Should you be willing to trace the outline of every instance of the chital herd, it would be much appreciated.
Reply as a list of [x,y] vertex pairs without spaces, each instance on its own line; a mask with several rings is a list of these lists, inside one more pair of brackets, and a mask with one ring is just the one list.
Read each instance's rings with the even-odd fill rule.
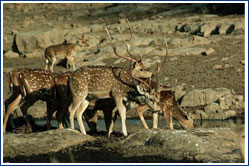
[[[75,114],[79,124],[81,133],[86,134],[85,128],[82,119],[83,114],[91,130],[96,131],[97,115],[97,110],[102,110],[104,114],[107,132],[110,137],[116,116],[119,114],[121,119],[123,136],[127,136],[126,121],[126,111],[128,107],[135,107],[142,122],[145,128],[149,128],[148,127],[143,116],[143,112],[148,109],[153,110],[153,128],[157,128],[158,116],[158,112],[163,112],[166,121],[170,129],[173,129],[172,118],[173,116],[182,126],[187,129],[193,128],[193,120],[190,115],[179,106],[175,98],[174,92],[167,87],[159,84],[159,74],[166,61],[168,54],[168,49],[166,40],[165,39],[166,54],[163,60],[158,67],[156,73],[157,81],[152,81],[152,73],[143,64],[143,59],[137,59],[130,51],[132,44],[132,30],[129,21],[127,20],[130,33],[129,45],[125,40],[121,30],[118,28],[122,41],[126,47],[128,56],[119,54],[115,44],[107,28],[105,28],[115,55],[130,61],[133,64],[128,68],[104,66],[85,66],[76,70],[75,66],[74,57],[78,51],[78,47],[87,47],[88,44],[83,35],[76,44],[62,44],[48,47],[45,51],[46,66],[44,70],[23,68],[19,69],[15,69],[9,73],[9,86],[12,92],[11,97],[5,101],[5,114],[3,126],[3,130],[5,133],[10,114],[19,106],[25,118],[26,117],[28,108],[33,105],[36,101],[41,100],[47,102],[47,128],[49,129],[52,115],[56,111],[56,117],[59,124],[59,128],[64,128],[69,117],[71,129],[74,129],[74,120]],[[67,58],[67,67],[72,67],[74,71],[59,74],[52,71],[57,58]]]

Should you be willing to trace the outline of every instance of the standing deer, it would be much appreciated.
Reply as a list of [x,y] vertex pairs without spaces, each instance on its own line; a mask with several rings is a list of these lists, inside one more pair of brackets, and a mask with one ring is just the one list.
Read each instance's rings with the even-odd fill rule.
[[[84,38],[84,34],[77,42],[76,44],[61,44],[50,46],[45,49],[45,55],[46,63],[45,70],[49,70],[48,69],[53,72],[53,67],[56,62],[56,59],[59,58],[66,58],[67,60],[66,68],[67,66],[67,68],[73,67],[73,70],[75,70],[75,66],[74,57],[81,48],[89,46],[89,45],[85,39]],[[70,64],[70,67],[69,66]]]
[[[6,104],[6,113],[4,119],[3,127],[3,131],[6,132],[6,128],[9,116],[19,105],[24,116],[25,118],[27,113],[27,109],[37,101],[42,100],[47,102],[47,109],[53,109],[57,105],[54,101],[55,97],[54,96],[54,86],[55,88],[54,80],[55,76],[52,72],[46,71],[39,69],[29,69],[25,68],[27,69],[15,69],[15,70],[11,72],[9,77],[13,79],[8,80],[12,82],[8,83],[11,85],[13,84],[16,88],[16,90],[12,93],[15,93],[14,97],[10,101],[9,99],[5,100],[11,102],[5,102]],[[21,100],[22,98],[23,96],[23,100]]]
[[[172,117],[173,117],[186,129],[190,129],[194,127],[193,124],[193,120],[190,115],[179,106],[175,98],[175,93],[166,86],[160,85],[159,79],[159,75],[162,68],[166,61],[168,55],[168,51],[167,42],[165,39],[166,53],[165,57],[163,60],[160,65],[158,65],[156,76],[157,80],[157,82],[152,81],[150,80],[146,80],[152,90],[149,95],[148,98],[154,101],[154,103],[157,103],[162,111],[164,115],[167,124],[172,131],[174,129],[172,121]],[[136,107],[139,117],[142,122],[143,126],[148,129],[148,127],[145,120],[143,116],[144,111],[149,109],[150,107],[146,104],[143,103]],[[153,119],[152,117],[153,124],[153,128],[157,128],[158,120],[158,112],[153,112]],[[112,131],[113,125],[114,122],[117,116],[118,115],[115,115],[110,125],[109,124],[108,135],[109,136]],[[138,93],[143,94],[143,91]]]
[[[50,124],[51,118],[54,112],[57,111],[56,117],[59,124],[59,128],[63,128],[61,123],[65,121],[61,117],[61,112],[63,112],[62,108],[68,108],[72,100],[71,94],[69,89],[67,85],[68,78],[71,72],[61,73],[63,74],[57,74],[39,69],[19,68],[21,69],[15,69],[10,72],[8,77],[9,79],[9,87],[12,94],[5,102],[5,107],[6,113],[4,118],[4,122],[3,129],[5,133],[6,130],[8,119],[11,113],[19,106],[21,107],[21,110],[24,116],[26,116],[28,108],[33,105],[36,101],[41,100],[46,102],[47,106],[47,129],[50,129]],[[87,118],[86,119],[90,129],[93,130],[96,128],[92,127],[94,124],[89,121],[92,120]]]
[[[84,134],[86,134],[84,126],[82,120],[82,114],[88,106],[91,99],[96,99],[113,98],[118,110],[121,117],[122,127],[123,136],[127,136],[126,122],[126,109],[122,101],[129,98],[135,97],[140,95],[137,89],[142,88],[140,85],[145,85],[145,82],[141,83],[141,78],[150,79],[153,73],[146,71],[141,61],[137,60],[129,51],[131,46],[132,40],[132,32],[130,24],[128,23],[131,36],[129,45],[126,43],[120,30],[120,33],[127,48],[127,53],[131,56],[129,57],[118,54],[116,47],[112,40],[109,32],[106,27],[106,31],[110,39],[113,50],[116,56],[124,58],[130,61],[134,62],[134,69],[130,70],[124,68],[118,67],[94,66],[82,67],[74,72],[70,77],[69,84],[73,98],[73,101],[69,108],[71,129],[74,129],[74,115],[76,114],[77,119],[80,127],[80,131]],[[152,108],[157,110],[156,105],[148,100],[145,101]]]

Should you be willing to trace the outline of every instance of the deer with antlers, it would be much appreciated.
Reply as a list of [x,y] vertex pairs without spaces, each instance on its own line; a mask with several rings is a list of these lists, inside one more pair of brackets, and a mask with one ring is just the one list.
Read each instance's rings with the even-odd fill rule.
[[89,45],[86,39],[84,39],[84,35],[82,35],[82,37],[78,40],[76,44],[61,44],[50,46],[45,49],[45,54],[46,63],[45,70],[49,70],[48,69],[53,72],[53,67],[56,62],[56,59],[59,58],[66,58],[67,60],[67,62],[66,67],[69,68],[73,67],[73,70],[75,70],[75,64],[74,57],[81,48],[82,50],[82,47],[88,47]]
[[[160,85],[159,76],[160,72],[165,65],[164,65],[167,59],[168,53],[168,48],[166,39],[165,38],[166,55],[165,57],[157,68],[156,79],[157,77],[157,82],[153,82],[153,81],[150,82],[150,86],[154,89],[150,94],[150,96],[151,100],[152,100],[159,105],[162,111],[165,118],[166,122],[170,129],[174,129],[172,121],[172,117],[173,117],[186,129],[190,129],[194,127],[193,124],[193,119],[192,119],[190,114],[189,114],[180,107],[175,98],[175,92],[170,89],[169,87],[162,85]],[[150,108],[146,105],[142,106],[139,108],[138,106],[137,111],[139,116],[145,128],[148,128],[143,116],[143,112]],[[153,128],[157,128],[158,118],[157,112],[153,113]]]
[[[143,89],[150,90],[145,82],[141,82],[141,78],[147,79],[151,79],[152,73],[146,70],[144,66],[141,61],[137,60],[130,52],[130,48],[132,43],[132,32],[131,27],[128,21],[129,28],[131,36],[130,40],[130,44],[127,44],[123,38],[123,42],[127,48],[127,52],[130,56],[119,55],[119,54],[107,28],[105,28],[111,42],[111,45],[116,56],[124,58],[130,61],[134,62],[134,68],[131,70],[119,67],[97,66],[91,66],[83,67],[73,72],[69,79],[69,84],[71,92],[73,97],[73,101],[69,108],[71,129],[74,129],[74,115],[76,114],[77,119],[80,127],[80,131],[84,134],[86,134],[84,126],[82,120],[82,114],[88,106],[91,99],[96,99],[113,98],[118,110],[121,117],[122,127],[123,136],[127,136],[126,122],[126,108],[123,103],[124,100],[134,98],[140,95],[137,89]],[[157,106],[153,103],[148,100],[144,100],[148,105],[157,111]]]
[[[166,61],[168,54],[168,49],[167,42],[165,39],[166,53],[165,57],[157,68],[156,79],[157,77],[157,82],[155,82],[151,80],[145,80],[150,86],[151,90],[148,97],[151,100],[159,106],[164,116],[166,123],[172,131],[174,129],[172,121],[172,117],[174,117],[181,125],[183,127],[186,129],[190,129],[194,127],[193,122],[191,115],[181,108],[177,102],[175,98],[175,92],[168,87],[163,85],[160,85],[159,79],[159,75],[162,68]],[[145,111],[151,108],[148,105],[144,103],[140,103],[136,108],[137,111],[140,119],[144,127],[144,128],[148,129],[150,127],[148,127],[143,115],[144,111]],[[117,118],[117,113],[114,114],[116,115],[108,114],[108,115],[114,117],[107,117],[108,120],[111,121],[106,123],[107,128],[108,136],[111,134],[115,119]],[[158,124],[158,111],[153,111],[152,119],[153,123],[153,128],[157,128]],[[114,112],[118,109],[115,108],[110,109]],[[141,95],[144,92],[140,92]]]

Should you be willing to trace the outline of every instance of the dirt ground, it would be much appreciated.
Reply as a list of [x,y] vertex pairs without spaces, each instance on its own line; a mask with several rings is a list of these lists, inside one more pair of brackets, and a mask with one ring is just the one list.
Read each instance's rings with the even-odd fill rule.
[[[229,34],[227,35],[213,35],[207,38],[213,41],[218,41],[204,46],[207,48],[212,48],[216,51],[211,55],[189,56],[177,56],[177,60],[168,60],[160,76],[161,83],[170,86],[183,85],[186,91],[193,89],[204,88],[220,88],[224,87],[229,89],[233,89],[235,93],[245,96],[245,66],[242,62],[245,58],[245,40],[244,35]],[[47,22],[52,22],[54,27],[58,27],[62,29],[68,27],[80,27],[89,24],[103,23],[110,24],[118,22],[120,18],[120,12],[106,13],[91,15],[91,11],[106,8],[111,8],[115,9],[115,5],[101,4],[96,5],[86,4],[75,5],[65,4],[47,4],[45,7],[39,4],[35,5],[28,5],[28,8],[21,5],[8,5],[4,4],[3,29],[3,35],[10,35],[13,31],[24,32],[34,31],[38,29],[41,30],[48,28]],[[4,159],[4,162],[59,162],[75,162],[79,161],[84,162],[95,162],[99,163],[110,162],[117,162],[122,163],[131,162],[135,163],[140,162],[145,163],[176,162],[174,161],[167,161],[161,156],[148,156],[149,152],[143,152],[146,155],[139,157],[127,158],[110,149],[105,146],[111,144],[118,140],[122,139],[121,133],[117,133],[110,139],[106,137],[101,132],[97,137],[97,141],[62,151],[58,153],[39,156],[35,156],[26,158],[22,156],[12,159]],[[32,68],[45,68],[45,60],[43,57],[37,58],[17,58],[12,59],[3,57],[3,78],[2,82],[3,86],[3,101],[9,96],[9,92],[7,76],[8,72],[12,69],[25,67]],[[141,10],[131,10],[134,12],[129,12],[125,9],[122,13],[122,17],[128,18],[131,22],[137,20],[150,17],[163,11],[171,10],[175,7],[183,6],[189,4],[151,4],[151,10],[147,11]],[[187,34],[172,33],[168,37],[179,37],[184,38],[190,36]],[[215,65],[224,65],[228,63],[231,67],[218,70],[213,69]],[[245,17],[242,15],[231,14],[220,17]],[[114,59],[107,59],[103,61],[109,65],[113,65]],[[65,69],[60,66],[56,66],[54,71],[58,72]],[[130,7],[139,6],[139,4],[127,4],[123,6]],[[170,17],[179,18],[185,16],[186,15],[173,15]],[[187,15],[197,15],[202,13],[194,12]],[[122,63],[117,66],[128,66],[128,63]],[[39,101],[36,105],[44,106],[44,103]],[[134,155],[142,153],[138,150],[134,151]],[[38,19],[45,14],[46,19]],[[24,22],[28,20],[32,22],[27,25]],[[77,156],[73,159],[70,159],[70,155]],[[70,18],[65,23],[66,17]],[[164,34],[152,34],[160,36]],[[155,65],[151,69],[155,71]],[[228,60],[223,61],[224,57]],[[79,62],[76,66],[80,66]]]

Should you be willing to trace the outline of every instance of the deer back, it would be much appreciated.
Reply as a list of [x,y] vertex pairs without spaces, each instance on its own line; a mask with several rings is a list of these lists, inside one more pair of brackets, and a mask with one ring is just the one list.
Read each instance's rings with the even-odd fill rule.
[[48,46],[50,47],[46,48],[45,53],[45,55],[49,56],[47,55],[54,56],[64,58],[66,56],[71,55],[74,50],[76,46],[75,44],[57,44],[59,45]]
[[127,92],[136,88],[137,81],[132,77],[129,71],[123,68],[115,67],[95,66],[91,66],[93,67],[83,67],[78,70],[74,72],[70,78],[70,86],[73,94],[80,96],[82,96],[88,94],[92,96],[94,98],[108,98],[112,96],[127,96]]
[[51,95],[53,92],[50,91],[54,89],[55,83],[54,81],[55,75],[51,72],[39,69],[31,69],[21,73],[19,76],[19,82],[21,87],[22,93],[24,93],[26,92],[27,94],[32,93],[40,95],[43,94]]

